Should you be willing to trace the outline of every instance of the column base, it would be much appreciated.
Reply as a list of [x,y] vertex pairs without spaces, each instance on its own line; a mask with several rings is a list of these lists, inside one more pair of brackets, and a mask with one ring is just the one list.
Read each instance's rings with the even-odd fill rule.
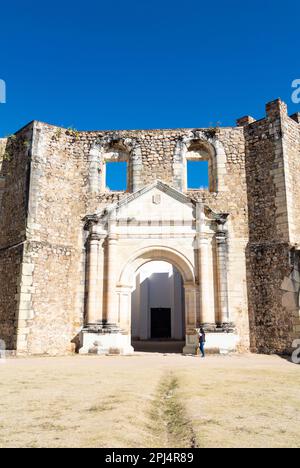
[[186,335],[186,343],[183,349],[183,354],[186,355],[196,355],[197,353],[197,349],[199,345],[198,339],[198,335],[196,334],[191,335],[190,333],[190,335]]
[[[226,354],[237,351],[239,342],[240,342],[240,337],[233,331],[232,326],[228,327],[224,327],[220,328],[215,326],[215,330],[211,327],[207,328],[203,326],[206,332],[206,338],[205,349],[208,354]],[[183,354],[196,355],[198,351],[199,344],[198,335],[196,334],[194,335],[186,335],[186,344],[183,350]]]
[[226,354],[237,351],[238,346],[240,339],[238,335],[234,333],[230,332],[220,332],[216,331],[215,333],[206,333],[206,341],[205,348],[206,352],[213,354]]
[[[236,330],[235,324],[231,322],[219,322],[217,323],[202,323],[201,322],[200,327],[204,329],[205,333],[234,333]],[[199,330],[199,328],[196,329]]]
[[129,355],[134,353],[134,349],[131,345],[131,334],[126,334],[115,324],[104,323],[100,324],[90,324],[82,330],[80,339],[81,343],[81,347],[78,354],[85,355],[83,354],[106,355],[108,354],[113,355]]

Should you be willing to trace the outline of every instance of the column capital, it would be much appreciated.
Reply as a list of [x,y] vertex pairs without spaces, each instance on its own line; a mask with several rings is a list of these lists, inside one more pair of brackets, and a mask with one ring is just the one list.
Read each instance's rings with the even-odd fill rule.
[[201,235],[197,235],[197,240],[199,245],[208,245],[210,238],[208,235],[200,234]]
[[89,236],[89,241],[92,242],[100,242],[100,241],[105,239],[106,235],[107,234],[95,232],[91,232]]
[[108,239],[109,243],[116,243],[118,240],[118,235],[115,233],[111,233],[108,235]]
[[119,284],[121,283],[117,284],[117,292],[120,293],[131,293],[133,291],[133,287],[134,286],[130,285]]
[[192,292],[197,290],[197,285],[193,283],[184,283],[184,286],[183,284],[185,291],[189,291]]
[[216,235],[215,233],[215,238],[217,243],[220,244],[226,243],[228,238],[227,236],[227,232],[223,230],[224,231],[217,231]]

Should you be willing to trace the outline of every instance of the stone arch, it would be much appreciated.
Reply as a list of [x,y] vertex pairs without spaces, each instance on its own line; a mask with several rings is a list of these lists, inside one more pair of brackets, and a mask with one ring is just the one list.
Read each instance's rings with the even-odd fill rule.
[[194,353],[195,349],[195,329],[197,325],[197,287],[195,277],[194,267],[187,257],[173,248],[157,245],[146,247],[137,251],[130,257],[127,260],[120,270],[118,277],[117,291],[118,295],[119,312],[121,327],[126,330],[131,334],[131,293],[134,287],[134,282],[135,272],[143,265],[149,262],[157,260],[161,261],[165,261],[173,265],[179,272],[183,279],[185,303],[185,318],[186,344],[183,351],[185,353]]
[[133,280],[135,272],[142,266],[147,263],[153,261],[165,261],[171,264],[181,273],[185,286],[195,286],[195,277],[194,268],[190,261],[182,254],[176,250],[168,247],[156,246],[150,246],[145,248],[144,248],[137,251],[130,257],[122,268],[118,278],[118,283],[119,287],[125,286],[128,287],[133,287]]
[[93,145],[89,153],[89,176],[91,192],[97,193],[106,191],[106,162],[128,162],[127,175],[127,191],[132,192],[138,189],[140,180],[139,175],[142,165],[142,156],[140,147],[134,139],[107,135],[97,140]]
[[224,177],[226,173],[226,154],[223,146],[217,137],[216,131],[206,131],[201,130],[191,132],[184,136],[177,144],[174,161],[174,174],[175,182],[180,190],[187,191],[187,160],[191,159],[198,160],[207,160],[209,163],[209,190],[212,192],[225,191],[226,187]]

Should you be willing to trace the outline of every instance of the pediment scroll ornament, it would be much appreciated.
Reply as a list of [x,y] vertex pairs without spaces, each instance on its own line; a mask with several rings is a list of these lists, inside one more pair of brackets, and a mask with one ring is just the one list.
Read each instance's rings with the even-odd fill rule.
[[225,229],[225,225],[228,219],[229,215],[229,213],[217,213],[212,210],[208,205],[204,205],[204,212],[207,218],[213,221],[217,224],[220,231],[224,231]]

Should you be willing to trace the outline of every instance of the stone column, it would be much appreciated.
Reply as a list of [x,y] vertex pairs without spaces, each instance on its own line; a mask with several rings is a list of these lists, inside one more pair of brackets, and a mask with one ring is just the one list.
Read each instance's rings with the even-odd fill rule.
[[94,324],[102,320],[103,291],[103,242],[106,234],[101,234],[97,232],[92,232],[89,237],[88,256],[88,287],[87,310],[87,324],[89,325]]
[[215,237],[216,245],[217,270],[218,278],[218,288],[219,310],[219,314],[218,321],[222,324],[226,324],[230,323],[230,319],[228,299],[228,280],[227,273],[228,269],[227,260],[227,233],[224,228],[224,224],[218,224],[218,231]]
[[100,240],[98,248],[98,271],[97,292],[97,296],[98,304],[97,311],[98,319],[102,324],[103,322],[104,317],[103,317],[104,295],[104,266],[105,262],[104,251],[104,245],[107,234],[106,232],[102,232],[104,233],[100,235]]
[[114,232],[110,232],[108,240],[107,253],[107,302],[106,300],[107,320],[108,324],[116,325],[118,322],[118,315],[117,298],[116,285],[117,281],[116,274],[116,268],[118,264],[117,251],[117,236]]
[[199,256],[198,260],[199,264],[199,277],[200,299],[200,321],[202,325],[215,325],[214,291],[213,288],[213,263],[211,241],[209,238],[200,238],[198,242],[199,250]]

